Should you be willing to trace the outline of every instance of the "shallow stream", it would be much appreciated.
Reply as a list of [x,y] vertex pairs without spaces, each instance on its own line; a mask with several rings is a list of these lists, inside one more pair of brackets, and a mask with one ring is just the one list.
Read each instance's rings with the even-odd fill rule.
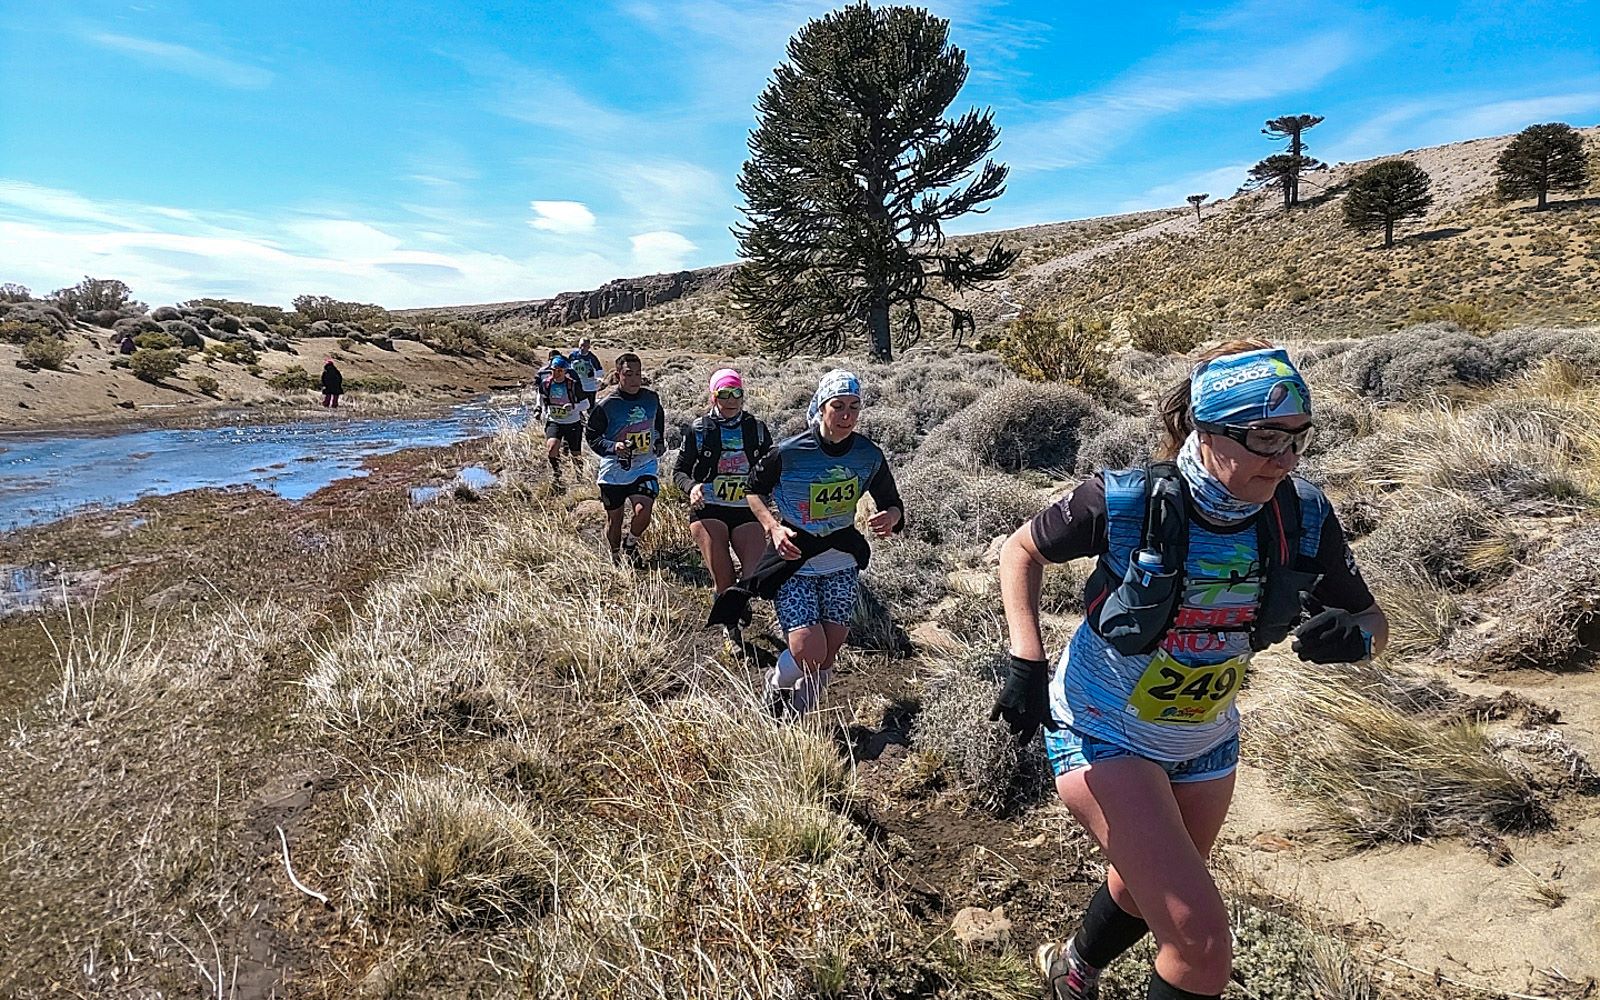
[[145,496],[170,494],[192,489],[251,485],[297,501],[337,480],[366,475],[360,464],[369,457],[416,447],[440,447],[494,432],[501,424],[521,425],[528,415],[521,403],[498,405],[498,401],[477,401],[453,407],[446,415],[429,418],[330,418],[278,424],[254,424],[196,429],[140,429],[123,432],[0,437],[0,533],[55,520],[92,507],[115,507]]

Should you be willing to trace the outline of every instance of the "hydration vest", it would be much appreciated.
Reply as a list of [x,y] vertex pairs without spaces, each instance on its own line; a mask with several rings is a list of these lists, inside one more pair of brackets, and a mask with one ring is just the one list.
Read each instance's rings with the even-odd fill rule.
[[[1107,511],[1107,552],[1101,556],[1085,587],[1086,618],[1091,629],[1124,655],[1152,654],[1170,628],[1184,595],[1184,574],[1187,565],[1191,502],[1186,482],[1174,462],[1159,462],[1140,469],[1103,472]],[[1285,638],[1302,615],[1302,594],[1313,590],[1322,577],[1314,562],[1327,509],[1311,484],[1290,476],[1280,483],[1274,496],[1256,516],[1257,557],[1264,562],[1260,603],[1249,629],[1251,650],[1261,651]],[[1160,555],[1160,567],[1141,566],[1135,556],[1145,549]]]
[[[704,413],[691,422],[692,443],[696,449],[694,462],[689,476],[697,483],[708,482],[717,474],[722,454],[722,429],[720,422]],[[748,460],[748,468],[753,470],[759,458],[772,448],[772,442],[764,424],[746,411],[741,416],[740,427],[743,439],[743,449]]]

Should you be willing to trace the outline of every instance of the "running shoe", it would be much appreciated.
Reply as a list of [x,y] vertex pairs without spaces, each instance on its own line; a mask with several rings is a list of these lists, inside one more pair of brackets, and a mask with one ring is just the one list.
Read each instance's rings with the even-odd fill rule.
[[1047,942],[1039,946],[1036,952],[1036,963],[1048,982],[1053,1000],[1098,1000],[1100,971],[1079,959],[1070,943]]

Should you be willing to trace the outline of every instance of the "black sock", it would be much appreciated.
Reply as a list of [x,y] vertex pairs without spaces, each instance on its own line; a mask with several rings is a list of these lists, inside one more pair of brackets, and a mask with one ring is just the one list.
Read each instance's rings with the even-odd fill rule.
[[1103,883],[1092,898],[1083,918],[1083,923],[1072,944],[1079,958],[1094,968],[1103,969],[1143,938],[1149,929],[1146,921],[1126,912],[1114,902],[1107,883]]
[[561,475],[561,468],[559,456],[554,457],[550,457],[549,460],[552,470],[553,478],[559,479]]
[[1221,1000],[1221,994],[1204,994],[1196,993],[1173,986],[1165,981],[1158,973],[1152,970],[1152,976],[1147,994],[1147,1000]]

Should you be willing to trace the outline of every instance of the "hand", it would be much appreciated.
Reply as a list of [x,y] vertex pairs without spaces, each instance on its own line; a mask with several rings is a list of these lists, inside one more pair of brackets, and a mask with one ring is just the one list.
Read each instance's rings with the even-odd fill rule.
[[783,558],[787,560],[795,560],[801,557],[800,549],[793,543],[794,530],[780,523],[774,525],[768,533],[768,537],[775,551]]
[[613,456],[619,459],[627,457],[631,454],[631,447],[626,441],[617,441],[612,446],[612,452]]
[[694,509],[699,509],[705,505],[704,492],[704,484],[697,483],[692,486],[689,492],[688,497],[690,507]]
[[887,537],[891,534],[901,518],[901,511],[897,508],[892,508],[875,513],[868,521],[869,526],[874,535],[878,537]]
[[1353,663],[1369,658],[1371,653],[1372,638],[1357,622],[1353,615],[1342,609],[1333,608],[1320,611],[1296,629],[1292,648],[1302,661],[1318,663]]
[[1048,691],[1049,669],[1048,661],[1023,659],[1012,653],[1008,653],[1010,673],[991,710],[990,722],[999,721],[1003,718],[1013,736],[1022,744],[1030,742],[1041,725],[1050,730],[1060,728],[1050,712]]

